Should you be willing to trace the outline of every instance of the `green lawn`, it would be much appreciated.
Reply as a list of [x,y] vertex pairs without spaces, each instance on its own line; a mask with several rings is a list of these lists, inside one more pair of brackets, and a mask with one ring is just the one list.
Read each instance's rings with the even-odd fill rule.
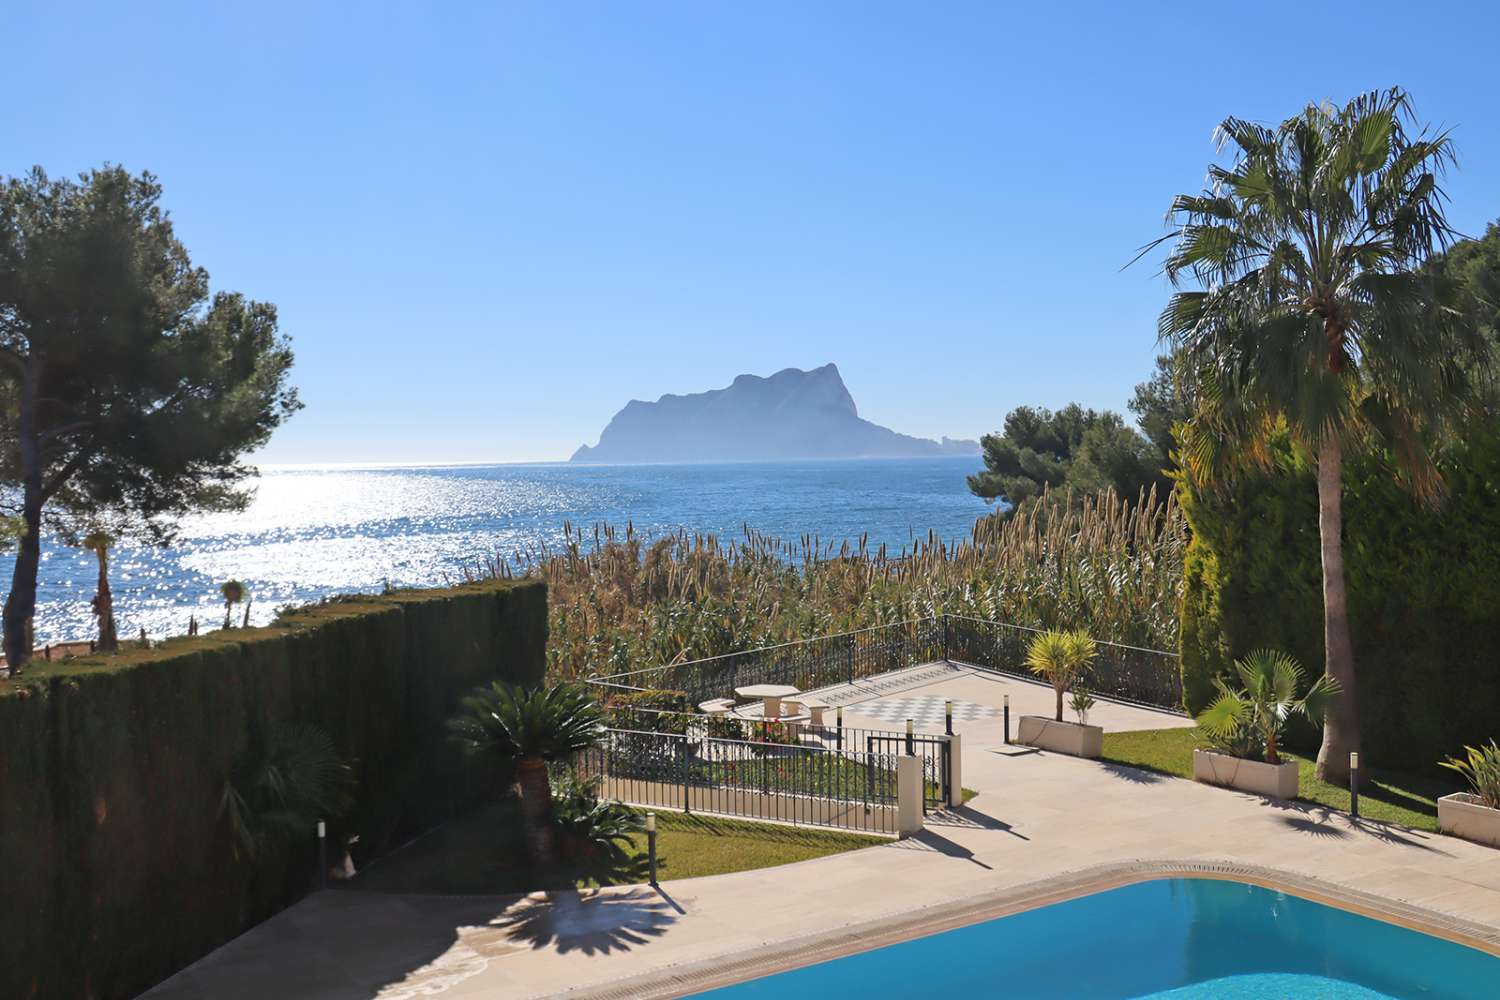
[[[1360,815],[1366,818],[1397,823],[1414,829],[1437,831],[1436,798],[1462,789],[1462,783],[1429,776],[1371,768],[1367,780],[1360,792]],[[1176,776],[1192,778],[1192,749],[1205,745],[1197,729],[1170,729],[1104,734],[1103,760]],[[1349,810],[1350,796],[1347,788],[1318,780],[1315,776],[1313,759],[1284,751],[1282,757],[1295,760],[1299,763],[1301,800],[1343,811]]]
[[[647,880],[646,834],[636,834],[625,858],[587,863],[566,863],[542,872],[526,861],[513,800],[508,800],[452,821],[374,863],[345,885],[351,889],[388,892],[459,894],[497,894],[541,889],[639,883]],[[663,880],[711,875],[780,865],[888,842],[881,838],[827,830],[788,827],[658,811],[658,877]]]

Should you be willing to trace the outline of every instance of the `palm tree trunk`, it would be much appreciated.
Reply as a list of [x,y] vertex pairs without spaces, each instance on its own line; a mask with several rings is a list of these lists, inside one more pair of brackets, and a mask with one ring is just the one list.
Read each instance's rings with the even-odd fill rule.
[[1347,782],[1350,753],[1359,750],[1356,682],[1347,608],[1347,596],[1342,547],[1342,445],[1335,435],[1326,433],[1319,449],[1317,475],[1325,628],[1325,673],[1341,685],[1342,692],[1335,698],[1325,718],[1323,739],[1317,759],[1316,774],[1321,779],[1336,783]]
[[1056,721],[1060,722],[1063,721],[1064,689],[1060,686],[1055,686],[1056,706]]
[[551,800],[550,785],[545,761],[538,757],[526,757],[518,763],[517,778],[521,793],[521,806],[529,853],[533,862],[543,865],[552,864],[555,860],[551,819]]
[[97,647],[101,652],[115,652],[118,647],[116,627],[113,615],[112,595],[108,579],[108,562],[107,547],[101,544],[96,550],[99,568],[97,593],[94,599],[94,610],[98,620],[99,637]]

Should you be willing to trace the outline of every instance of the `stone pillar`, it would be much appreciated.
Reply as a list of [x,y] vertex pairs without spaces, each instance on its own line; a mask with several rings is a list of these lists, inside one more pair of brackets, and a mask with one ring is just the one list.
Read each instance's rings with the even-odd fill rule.
[[948,738],[949,744],[950,766],[949,770],[950,790],[948,805],[953,808],[963,805],[962,780],[962,740],[961,735],[956,733]]
[[914,755],[902,755],[897,758],[897,797],[898,801],[897,830],[899,837],[903,839],[923,830],[923,786],[922,759]]

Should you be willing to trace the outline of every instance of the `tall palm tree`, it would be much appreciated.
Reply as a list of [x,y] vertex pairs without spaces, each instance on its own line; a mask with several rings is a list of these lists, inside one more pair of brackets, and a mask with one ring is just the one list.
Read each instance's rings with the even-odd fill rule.
[[570,759],[579,752],[599,745],[603,735],[601,708],[581,684],[560,684],[549,687],[520,687],[497,681],[480,688],[462,700],[464,712],[448,722],[453,739],[468,752],[514,760],[529,851],[534,862],[548,865],[556,860],[552,823],[552,794],[547,763]]
[[1342,107],[1314,103],[1274,128],[1228,117],[1216,131],[1221,148],[1234,149],[1230,165],[1211,164],[1204,191],[1175,197],[1167,218],[1175,230],[1145,248],[1173,242],[1163,270],[1177,290],[1160,318],[1159,335],[1180,351],[1191,373],[1200,408],[1185,428],[1182,459],[1189,475],[1210,484],[1248,461],[1264,460],[1270,435],[1284,432],[1316,467],[1324,613],[1325,672],[1345,691],[1326,717],[1317,773],[1328,781],[1346,778],[1349,752],[1359,748],[1355,671],[1348,619],[1342,544],[1342,462],[1347,447],[1373,444],[1388,450],[1402,479],[1420,495],[1435,500],[1440,485],[1428,448],[1474,400],[1469,379],[1486,347],[1449,305],[1441,277],[1423,263],[1457,236],[1445,219],[1439,179],[1454,160],[1449,134],[1416,125],[1407,94],[1393,89],[1361,95]]
[[226,608],[226,615],[223,628],[227,630],[232,627],[232,615],[234,605],[244,599],[246,590],[243,584],[237,580],[228,580],[220,586],[221,595],[224,599]]
[[108,576],[108,549],[114,545],[114,538],[103,530],[94,530],[84,537],[81,543],[83,547],[94,552],[97,558],[98,568],[97,592],[92,601],[92,609],[98,620],[99,637],[97,643],[97,649],[103,652],[115,652],[118,647],[117,633],[113,612],[112,594]]

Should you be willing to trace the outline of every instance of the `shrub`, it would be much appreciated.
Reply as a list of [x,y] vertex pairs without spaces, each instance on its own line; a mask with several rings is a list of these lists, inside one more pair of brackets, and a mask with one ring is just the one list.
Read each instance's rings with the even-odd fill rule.
[[349,806],[354,775],[350,764],[341,758],[332,739],[319,727],[307,724],[283,724],[274,729],[267,740],[251,749],[225,782],[219,812],[229,825],[237,854],[253,857],[263,849],[303,836],[320,820],[342,816]]
[[727,715],[708,716],[704,723],[707,736],[711,738],[730,740],[744,740],[746,735],[746,726],[743,720]]
[[1297,692],[1303,687],[1303,669],[1291,656],[1271,650],[1261,648],[1235,664],[1240,687],[1233,688],[1221,679],[1215,680],[1220,696],[1197,717],[1199,724],[1220,746],[1244,746],[1249,752],[1237,756],[1256,756],[1273,765],[1281,762],[1277,750],[1287,719],[1299,714],[1316,725],[1321,723],[1332,699],[1338,695],[1340,686],[1330,677],[1321,674],[1300,697]]
[[471,774],[442,737],[442,724],[462,692],[495,675],[535,683],[543,673],[546,630],[544,585],[528,581],[343,599],[292,611],[270,627],[216,632],[105,657],[50,664],[34,660],[21,681],[0,683],[0,853],[8,862],[4,879],[5,933],[0,935],[0,997],[112,997],[135,995],[299,897],[310,888],[316,869],[315,838],[269,846],[237,864],[219,807],[226,780],[282,725],[313,725],[324,731],[354,771],[354,807],[342,823],[358,835],[363,855],[397,844],[492,790],[493,775]]
[[1479,747],[1465,746],[1466,756],[1462,758],[1451,757],[1439,764],[1462,775],[1470,784],[1473,793],[1483,805],[1493,809],[1500,808],[1500,747],[1493,739],[1488,745]]
[[[1500,429],[1478,431],[1439,458],[1446,494],[1438,510],[1425,509],[1392,481],[1379,456],[1350,456],[1345,467],[1345,559],[1363,753],[1371,765],[1410,769],[1432,766],[1456,745],[1476,744],[1491,737],[1500,709],[1500,558]],[[1272,450],[1272,471],[1244,477],[1232,487],[1210,492],[1181,483],[1178,493],[1193,536],[1185,559],[1180,648],[1185,706],[1199,714],[1216,696],[1215,678],[1234,679],[1233,661],[1261,644],[1285,650],[1306,665],[1323,663],[1322,622],[1316,494],[1311,471],[1283,444]],[[1288,746],[1315,748],[1315,732],[1305,722],[1288,728]]]
[[598,793],[602,779],[599,775],[584,781],[571,766],[553,770],[552,778],[554,794],[553,815],[563,857],[574,859],[590,859],[618,853],[631,836],[645,828],[639,813],[620,802],[600,799]]
[[613,728],[643,731],[685,734],[693,708],[685,692],[667,690],[645,690],[613,693],[606,697],[604,717],[606,725]]
[[1068,704],[1074,712],[1080,725],[1086,725],[1089,712],[1096,703],[1095,699],[1085,687],[1077,686],[1073,690]]

